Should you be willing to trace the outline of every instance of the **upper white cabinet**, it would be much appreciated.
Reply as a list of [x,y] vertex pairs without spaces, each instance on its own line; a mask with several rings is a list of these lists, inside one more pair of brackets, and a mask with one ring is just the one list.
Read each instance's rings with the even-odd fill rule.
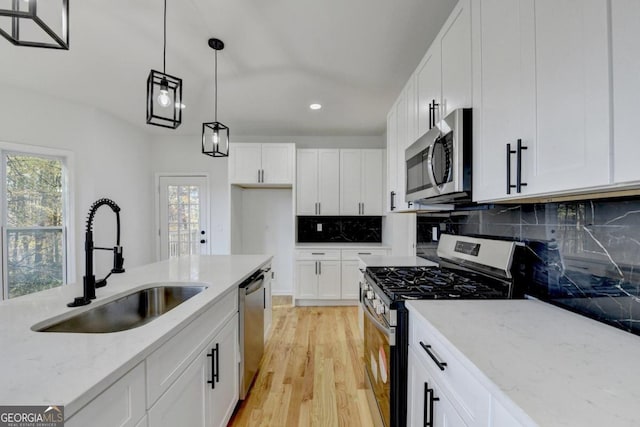
[[[420,136],[427,132],[433,125],[433,115],[432,110],[434,106],[438,109],[442,102],[441,97],[442,68],[441,55],[441,47],[438,39],[436,39],[427,52],[416,70],[417,92],[417,111],[418,135]],[[404,162],[404,152],[402,157]]]
[[[474,59],[480,62],[474,68],[474,200],[485,201],[548,194],[601,186],[609,184],[610,126],[609,111],[609,65],[607,0],[534,0],[483,0],[473,4]],[[509,143],[512,152],[507,154]]]
[[640,58],[640,0],[611,0],[612,36],[613,108],[614,162],[614,182],[621,183],[640,180],[640,169],[638,165],[638,117],[640,117]]
[[398,190],[397,186],[398,168],[397,137],[397,116],[395,104],[387,116],[386,141],[387,175],[386,209],[389,212],[393,211],[396,207]]
[[441,79],[442,83],[442,98],[440,111],[443,117],[455,109],[468,107],[472,106],[472,86],[471,11],[469,0],[463,0],[456,7],[443,28],[440,38],[440,48],[442,71]]
[[382,190],[383,184],[383,150],[377,149],[341,149],[340,154],[340,215],[359,215],[380,216],[383,212]]
[[297,206],[296,211],[298,215],[340,215],[340,186],[339,176],[340,154],[339,149],[298,149],[297,154]]
[[232,143],[230,147],[229,160],[229,180],[230,184],[253,186],[266,185],[273,185],[292,186],[294,176],[294,161],[295,145],[291,143]]

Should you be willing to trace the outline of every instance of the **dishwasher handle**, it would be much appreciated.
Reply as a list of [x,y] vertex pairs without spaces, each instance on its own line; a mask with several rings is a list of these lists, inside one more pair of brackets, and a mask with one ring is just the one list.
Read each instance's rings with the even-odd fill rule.
[[260,274],[260,275],[249,280],[241,285],[241,288],[244,288],[245,295],[249,295],[254,293],[258,291],[263,288],[263,285],[265,277],[264,274]]

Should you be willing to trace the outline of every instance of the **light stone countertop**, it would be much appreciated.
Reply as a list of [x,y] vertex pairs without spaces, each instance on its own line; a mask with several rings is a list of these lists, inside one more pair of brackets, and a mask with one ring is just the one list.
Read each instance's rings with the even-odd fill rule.
[[540,426],[640,426],[640,412],[637,407],[640,400],[640,337],[537,300],[517,300],[441,301],[407,301],[411,316],[418,314],[427,320],[436,336],[455,347],[454,353],[464,364],[496,397],[504,406],[516,415],[519,411],[515,404]]
[[[129,269],[124,273],[110,276],[107,287],[97,289],[97,299],[87,306],[69,309],[66,304],[82,294],[82,284],[73,284],[0,302],[0,405],[64,405],[67,419],[130,369],[134,367],[181,329],[238,285],[252,273],[269,262],[272,257],[267,255],[216,255],[183,257]],[[71,314],[88,310],[103,302],[115,299],[133,290],[145,288],[156,282],[196,282],[205,284],[208,288],[148,324],[126,331],[102,334],[85,334],[33,332],[30,327],[52,318],[66,318]]]
[[426,266],[433,267],[438,265],[438,264],[420,257],[402,256],[386,256],[365,255],[359,256],[360,260],[368,267],[403,267]]

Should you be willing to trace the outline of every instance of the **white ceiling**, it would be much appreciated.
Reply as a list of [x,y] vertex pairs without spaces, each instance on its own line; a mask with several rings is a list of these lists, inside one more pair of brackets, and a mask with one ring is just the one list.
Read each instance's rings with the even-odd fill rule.
[[[181,126],[176,131],[145,125],[146,79],[150,69],[162,70],[162,0],[71,0],[70,5],[70,51],[15,47],[0,38],[0,80],[10,85],[27,88],[102,109],[147,131],[159,134],[199,134],[202,121],[213,121],[213,81],[214,51],[207,46],[208,37],[221,38],[227,46],[218,54],[219,120],[229,126],[233,135],[327,136],[380,135],[384,132],[388,110],[458,0],[168,0],[167,73],[183,78],[185,109]],[[307,107],[313,102],[322,103],[323,110],[312,111]]]

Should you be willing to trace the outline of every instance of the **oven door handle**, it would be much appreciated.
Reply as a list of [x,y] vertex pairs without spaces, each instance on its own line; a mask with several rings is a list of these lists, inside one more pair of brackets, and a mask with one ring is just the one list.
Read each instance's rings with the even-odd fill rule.
[[381,324],[377,318],[372,314],[368,305],[365,300],[363,312],[367,317],[374,325],[381,332],[388,338],[390,346],[396,346],[396,332],[395,327],[387,327]]

